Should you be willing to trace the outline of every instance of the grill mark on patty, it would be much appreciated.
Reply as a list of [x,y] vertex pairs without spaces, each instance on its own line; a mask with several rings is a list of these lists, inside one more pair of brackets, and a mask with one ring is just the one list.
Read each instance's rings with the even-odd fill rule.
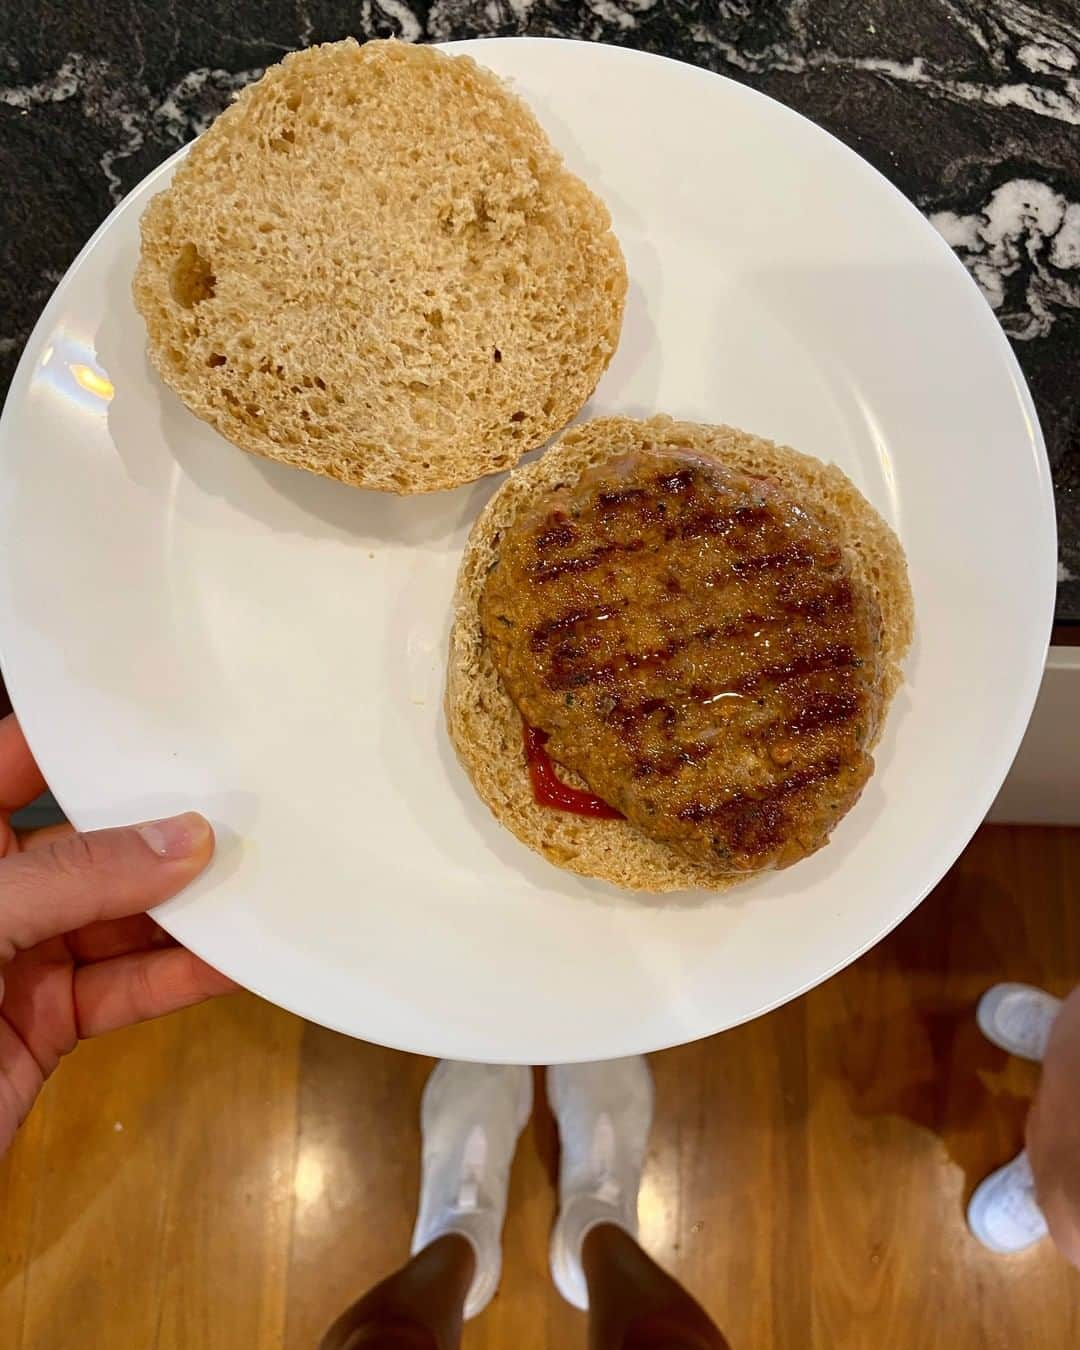
[[779,612],[765,614],[754,611],[746,611],[725,620],[721,628],[722,635],[729,640],[754,635],[760,630],[788,624],[791,618],[803,618],[813,621],[829,621],[834,615],[846,615],[851,612],[853,601],[850,583],[846,579],[834,587],[799,600],[780,602],[776,607]]
[[640,501],[647,496],[646,489],[639,487],[628,488],[604,491],[598,494],[597,502],[602,512],[606,514],[623,506]]
[[[696,642],[710,643],[723,632],[717,626],[707,626],[683,637],[672,639],[661,647],[640,653],[628,653],[598,665],[585,665],[578,669],[567,669],[567,659],[560,659],[556,649],[545,683],[554,691],[566,691],[594,684],[602,686],[613,684],[620,674],[650,666],[661,666]],[[728,687],[706,691],[700,701],[726,694],[747,694],[756,692],[767,684],[778,684],[810,674],[855,667],[859,662],[850,646],[830,644],[788,662],[764,665],[745,674]]]
[[661,647],[639,653],[626,653],[598,665],[587,665],[575,670],[567,670],[564,662],[553,659],[545,682],[549,688],[556,692],[576,689],[593,684],[604,686],[613,684],[620,674],[651,666],[663,665],[693,644],[699,642],[711,642],[719,633],[717,626],[707,626],[682,637],[672,639]]
[[555,516],[553,525],[537,536],[535,543],[535,547],[538,552],[544,552],[551,548],[565,548],[574,542],[579,534],[577,529],[569,520],[560,520]]
[[728,690],[719,691],[703,686],[692,686],[688,691],[680,692],[676,698],[651,697],[632,704],[626,704],[617,696],[605,718],[606,724],[618,731],[624,742],[632,742],[635,738],[639,725],[659,711],[663,715],[658,719],[664,730],[669,730],[676,724],[683,709],[696,704],[706,704],[723,699],[741,700],[744,695]]
[[[854,720],[860,710],[859,698],[852,690],[846,690],[839,693],[826,692],[811,694],[792,718],[765,728],[765,737],[770,740],[786,734],[800,735],[828,727],[836,728]],[[708,742],[698,741],[676,746],[662,753],[638,756],[634,765],[634,777],[670,777],[685,766],[703,762],[717,747],[717,741]],[[629,722],[631,726],[638,720],[637,711],[642,708],[645,716],[664,709],[663,725],[669,730],[679,718],[673,704],[665,700],[653,699],[645,701],[623,715],[623,725]],[[708,702],[708,695],[694,701]]]
[[767,684],[778,684],[810,674],[855,667],[859,661],[851,647],[845,644],[828,644],[816,650],[783,663],[764,665],[740,678],[734,685],[734,691],[745,693],[755,692]]
[[717,826],[723,845],[751,855],[763,853],[773,848],[782,840],[786,821],[785,807],[789,799],[808,789],[838,776],[842,766],[839,756],[828,756],[755,793],[739,792],[718,803],[693,802],[677,812],[679,820],[694,824],[710,823]]
[[770,553],[755,555],[746,558],[733,560],[730,570],[740,577],[768,571],[779,571],[794,567],[809,567],[820,561],[800,543],[795,543],[784,549]]
[[634,778],[659,777],[670,777],[686,766],[701,763],[711,755],[716,748],[716,742],[707,743],[699,741],[675,747],[669,751],[658,754],[638,756],[634,763]]
[[623,543],[613,542],[601,546],[589,553],[578,557],[534,564],[531,570],[532,579],[540,584],[566,575],[583,573],[593,570],[614,554],[619,553],[636,553],[644,548],[644,539],[638,538]]
[[662,713],[661,722],[666,729],[670,729],[677,719],[677,712],[671,701],[660,696],[643,700],[636,704],[626,706],[618,697],[614,701],[614,705],[606,719],[608,724],[616,728],[624,740],[631,740],[639,723],[658,712]]
[[539,624],[532,629],[530,635],[530,649],[534,652],[540,653],[554,635],[565,632],[586,621],[602,621],[612,617],[618,612],[617,607],[598,606],[571,610]]
[[849,615],[853,607],[853,594],[850,579],[842,578],[835,586],[800,599],[781,601],[784,613],[791,616],[818,619],[839,615]]
[[853,690],[848,689],[837,692],[820,692],[809,695],[796,713],[782,725],[786,732],[801,734],[827,727],[837,727],[854,719],[860,711],[860,700]]
[[[614,685],[621,674],[651,666],[660,667],[696,643],[712,643],[718,636],[729,636],[721,627],[707,626],[682,637],[674,638],[662,646],[642,653],[626,653],[602,664],[574,666],[592,643],[563,644],[553,652],[545,683],[554,692],[578,690],[591,685],[606,687]],[[688,702],[703,702],[726,695],[757,693],[766,685],[783,683],[812,674],[852,668],[860,664],[853,650],[845,644],[829,644],[786,662],[767,664],[750,671],[726,688],[692,691]],[[580,619],[582,613],[562,617]],[[631,712],[630,722],[638,715]]]
[[786,621],[785,615],[770,614],[766,615],[750,611],[726,619],[721,626],[721,635],[728,640],[755,635],[766,627],[773,627]]
[[669,539],[676,537],[686,540],[711,536],[724,536],[739,526],[750,526],[763,523],[769,519],[769,510],[765,506],[743,505],[730,512],[720,514],[705,509],[682,519],[676,527],[669,527],[669,531],[665,531],[665,537]]
[[693,487],[699,472],[691,465],[668,473],[663,473],[654,478],[654,482],[657,488],[672,495],[679,495]]
[[[666,526],[663,533],[667,543],[677,537],[684,540],[729,534],[736,526],[750,526],[768,522],[773,514],[765,503],[742,504],[729,512],[719,513],[705,509]],[[530,569],[532,579],[540,584],[571,575],[582,575],[594,570],[619,553],[636,554],[645,548],[644,537],[622,542],[613,540],[577,557],[537,561]],[[790,565],[805,566],[814,564],[814,556],[797,543],[788,549],[735,561],[730,570],[738,576],[763,571],[779,571]],[[656,507],[664,505],[653,500],[644,488],[627,488],[598,494],[598,503],[609,508],[641,502],[645,509],[639,510],[640,524],[645,525],[656,518]],[[654,479],[656,486],[676,496],[695,487],[696,472],[690,468]],[[573,541],[579,532],[567,521],[538,535],[535,546],[538,551]],[[714,585],[724,584],[730,578],[718,573],[712,580]],[[676,580],[668,590],[678,594],[679,586]],[[691,491],[691,498],[696,504],[697,494]]]

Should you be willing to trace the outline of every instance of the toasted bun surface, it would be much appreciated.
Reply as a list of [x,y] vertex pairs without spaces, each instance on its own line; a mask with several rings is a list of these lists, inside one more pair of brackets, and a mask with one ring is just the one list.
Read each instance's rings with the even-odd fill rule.
[[[523,752],[521,717],[500,679],[481,626],[480,603],[486,576],[498,557],[501,534],[546,491],[576,480],[585,470],[608,459],[644,448],[680,448],[712,456],[731,467],[770,476],[785,495],[815,512],[841,535],[858,579],[870,589],[882,613],[881,675],[886,703],[902,681],[900,664],[912,638],[913,608],[904,555],[896,535],[838,468],[735,429],[682,423],[659,417],[644,422],[621,418],[602,419],[571,428],[553,448],[536,461],[515,471],[494,495],[473,527],[461,564],[450,641],[446,709],[451,740],[478,793],[500,821],[523,842],[561,867],[629,889],[657,892],[699,888],[722,890],[736,883],[621,820],[595,820],[536,805]],[[574,786],[587,786],[568,772],[559,771]]]
[[194,412],[243,449],[363,487],[406,493],[450,487],[509,466],[569,421],[589,397],[617,344],[626,289],[626,269],[604,205],[566,169],[531,112],[495,75],[470,60],[400,43],[345,41],[294,53],[248,88],[195,144],[167,190],[152,200],[142,219],[142,251],[132,289],[148,329],[150,357],[162,377]]

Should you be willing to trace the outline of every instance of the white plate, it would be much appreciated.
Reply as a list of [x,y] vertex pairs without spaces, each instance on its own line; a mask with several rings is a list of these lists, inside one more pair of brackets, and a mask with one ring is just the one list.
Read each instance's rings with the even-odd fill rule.
[[244,455],[190,415],[151,373],[129,291],[143,206],[169,180],[176,158],[148,177],[107,220],[59,286],[28,344],[0,428],[0,645],[12,695],[41,765],[72,820],[85,829],[201,806],[216,822],[221,846],[210,874],[160,914],[174,935],[246,986],[318,1022],[389,1045],[446,1056],[528,1062],[610,1057],[684,1041],[732,1026],[796,995],[861,953],[914,907],[954,861],[991,802],[1016,749],[1036,693],[1051,619],[1055,560],[1051,484],[1037,420],[1016,364],[992,314],[948,248],[899,192],[838,141],[780,105],[711,73],[628,50],[558,41],[513,39],[455,44],[516,83],[569,163],[609,204],[632,278],[622,344],[586,414],[614,411],[729,422],[839,463],[901,533],[910,563],[919,626],[907,686],[893,707],[874,779],[827,849],[802,865],[720,897],[636,898],[554,869],[497,826],[473,793],[447,742],[441,708],[449,602],[466,530],[499,479],[433,497],[399,500],[355,490]]

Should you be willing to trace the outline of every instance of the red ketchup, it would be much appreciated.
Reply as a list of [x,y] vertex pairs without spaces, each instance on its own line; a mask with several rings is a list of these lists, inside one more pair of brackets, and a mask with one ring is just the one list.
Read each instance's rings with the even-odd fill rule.
[[568,786],[557,777],[553,762],[544,748],[548,734],[525,723],[524,728],[525,751],[535,800],[540,804],[584,816],[605,819],[623,819],[622,813],[591,793]]

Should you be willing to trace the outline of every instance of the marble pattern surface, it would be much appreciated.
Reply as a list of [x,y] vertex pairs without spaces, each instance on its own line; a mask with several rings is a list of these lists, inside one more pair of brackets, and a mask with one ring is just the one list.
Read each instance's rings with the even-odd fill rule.
[[1013,343],[1035,397],[1053,466],[1060,526],[1058,619],[1080,621],[1080,0],[609,0],[225,0],[131,0],[100,6],[85,0],[4,0],[0,45],[0,390],[4,391],[35,318],[71,260],[110,208],[168,153],[204,129],[237,90],[294,47],[350,34],[420,41],[509,34],[570,36],[633,46],[690,61],[749,84],[796,108],[849,143],[900,187],[927,214],[968,267]]

